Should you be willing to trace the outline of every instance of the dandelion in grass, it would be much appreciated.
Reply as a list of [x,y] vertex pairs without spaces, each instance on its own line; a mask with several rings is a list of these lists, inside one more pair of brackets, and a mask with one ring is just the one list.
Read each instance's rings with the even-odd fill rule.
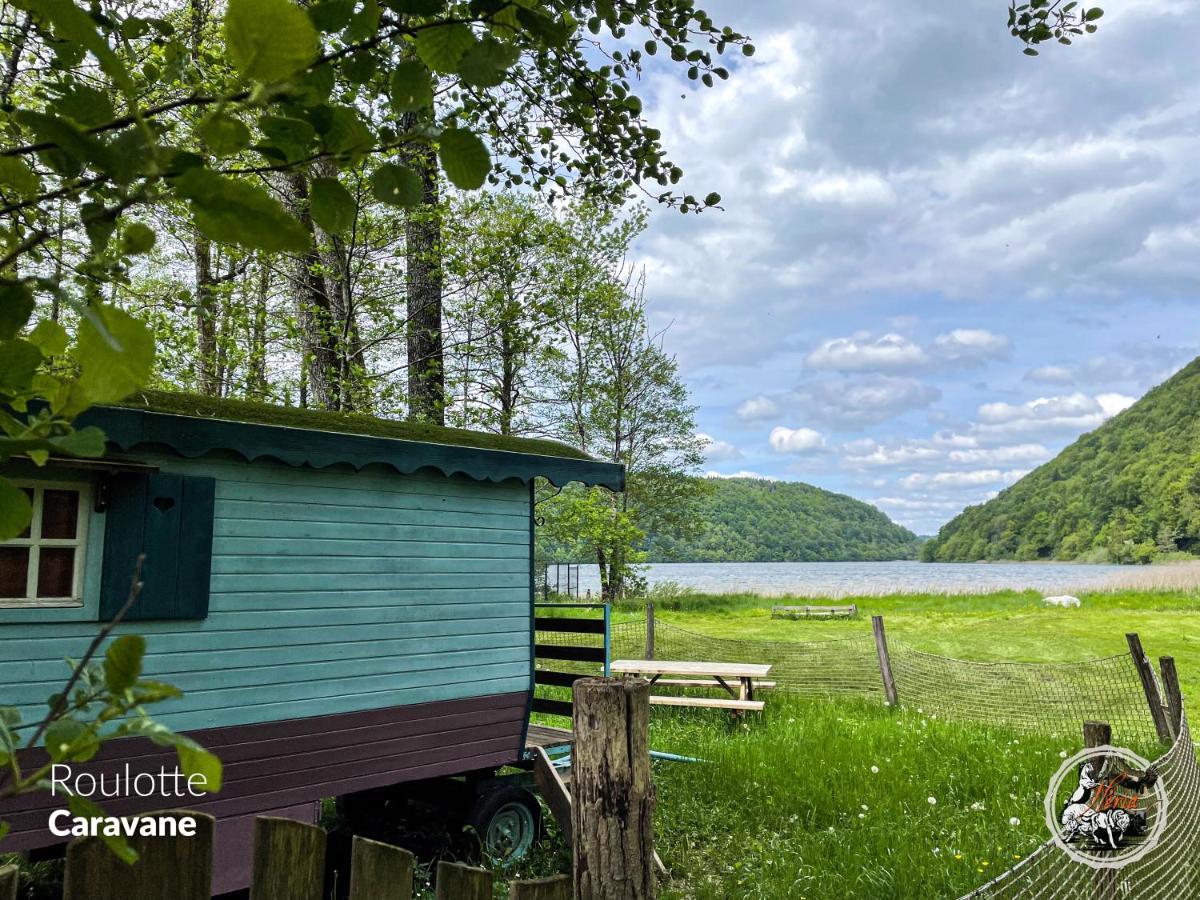
[[878,766],[873,765],[870,767],[870,771],[874,774],[879,774],[880,770]]
[[1016,827],[1021,824],[1021,820],[1018,817],[1014,816],[1009,819],[1010,826]]
[[933,796],[929,796],[927,799],[928,805],[935,806],[937,802],[936,798]]

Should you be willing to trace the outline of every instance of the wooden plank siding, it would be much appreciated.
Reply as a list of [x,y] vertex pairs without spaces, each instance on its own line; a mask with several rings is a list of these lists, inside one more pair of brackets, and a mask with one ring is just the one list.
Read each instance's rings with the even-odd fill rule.
[[[515,480],[496,484],[434,474],[400,475],[385,467],[300,469],[266,461],[250,464],[234,459],[189,460],[140,454],[136,458],[184,474],[217,478],[210,611],[202,621],[134,622],[121,628],[147,636],[146,675],[171,681],[185,691],[185,698],[162,705],[155,715],[177,730],[205,729],[530,690],[530,488]],[[27,717],[34,717],[65,677],[64,655],[79,655],[96,629],[95,622],[0,623],[0,683],[6,684],[6,701],[22,706]]]

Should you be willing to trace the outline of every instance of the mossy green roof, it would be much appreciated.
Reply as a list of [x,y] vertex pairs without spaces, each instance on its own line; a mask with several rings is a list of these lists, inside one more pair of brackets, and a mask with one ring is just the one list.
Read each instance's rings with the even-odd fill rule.
[[515,478],[527,483],[540,476],[560,486],[572,481],[624,490],[624,466],[597,461],[572,447],[550,440],[510,437],[472,431],[374,418],[366,415],[300,409],[158,391],[142,391],[120,404],[90,408],[77,419],[77,426],[96,425],[103,430],[111,448],[131,456],[149,449],[165,447],[188,459],[222,451],[234,452],[248,462],[264,459],[280,461],[291,466],[318,468],[347,463],[357,469],[376,464],[387,465],[403,475],[423,469],[435,469],[448,477],[458,475],[497,483]]
[[379,418],[364,414],[283,406],[243,400],[216,398],[180,392],[144,390],[113,406],[152,411],[165,414],[340,433],[392,438],[412,441],[587,460],[592,458],[576,448],[553,440],[517,437],[421,423]]

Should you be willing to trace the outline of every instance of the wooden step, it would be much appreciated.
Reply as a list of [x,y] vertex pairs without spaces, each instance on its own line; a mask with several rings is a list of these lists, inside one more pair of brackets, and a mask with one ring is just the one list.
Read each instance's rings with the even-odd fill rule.
[[735,710],[748,710],[759,711],[763,710],[765,705],[763,701],[742,700],[729,698],[704,698],[652,695],[649,699],[652,705],[706,708],[717,708]]

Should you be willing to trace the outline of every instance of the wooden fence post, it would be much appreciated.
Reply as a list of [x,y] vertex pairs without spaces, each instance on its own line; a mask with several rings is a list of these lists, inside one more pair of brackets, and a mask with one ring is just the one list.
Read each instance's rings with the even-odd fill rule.
[[510,884],[509,900],[571,900],[571,877],[566,875],[559,875],[546,878],[514,881]]
[[872,618],[872,625],[887,705],[895,707],[898,701],[897,690],[891,666],[890,657],[887,645],[883,617],[875,614]]
[[1137,670],[1155,727],[1159,740],[1165,744],[1171,744],[1173,739],[1151,665],[1144,652],[1139,637],[1136,633],[1127,633],[1126,636],[1132,659]]
[[319,827],[289,819],[263,816],[255,819],[252,875],[250,891],[250,900],[322,900],[326,849],[326,833]]
[[1183,707],[1181,690],[1173,657],[1169,656],[1159,657],[1159,663],[1166,703],[1168,722],[1172,735],[1173,740],[1178,739],[1182,731],[1183,719]]
[[493,900],[493,875],[489,870],[473,867],[460,863],[440,861],[437,868],[436,887],[436,900]]
[[644,679],[627,680],[588,678],[574,684],[574,744],[571,787],[574,846],[573,884],[575,900],[653,900],[657,889],[653,841],[654,791],[651,779],[648,732],[650,687]]
[[412,900],[415,857],[410,851],[354,835],[352,845],[352,855],[349,892],[349,900]]
[[117,858],[98,838],[80,838],[68,843],[64,873],[64,900],[203,900],[211,898],[212,853],[214,820],[212,816],[188,811],[172,810],[153,814],[159,819],[194,818],[196,827],[194,836],[158,837],[133,837],[128,842],[139,854],[138,863],[130,865]]
[[[1117,871],[1113,869],[1098,869],[1092,877],[1092,892],[1090,900],[1117,900]],[[1083,726],[1083,737],[1085,749],[1111,745],[1112,741],[1112,729],[1108,723],[1095,721],[1084,721]],[[1099,776],[1107,764],[1107,758],[1103,758],[1094,775]]]
[[655,659],[655,608],[653,602],[648,602],[646,609],[646,636],[645,659]]
[[19,872],[17,866],[8,866],[0,867],[0,900],[16,900],[18,886]]

